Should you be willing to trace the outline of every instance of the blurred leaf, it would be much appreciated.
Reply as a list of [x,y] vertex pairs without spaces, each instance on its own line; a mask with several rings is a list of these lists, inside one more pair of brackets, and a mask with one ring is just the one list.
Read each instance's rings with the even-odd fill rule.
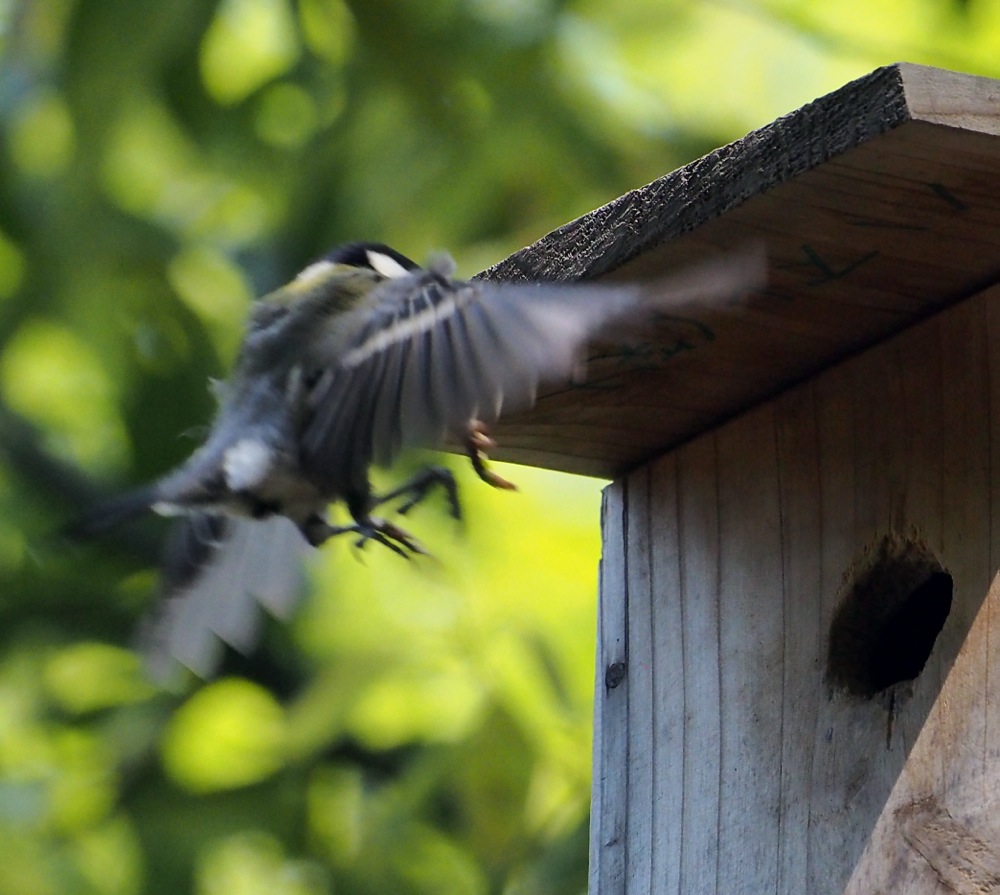
[[67,711],[78,714],[144,700],[152,696],[153,688],[144,678],[139,657],[131,651],[105,644],[81,642],[61,650],[48,661],[45,671],[45,681],[52,698]]
[[266,778],[279,769],[284,762],[285,724],[283,710],[265,689],[244,680],[232,678],[221,680],[202,688],[177,710],[165,734],[163,745],[163,759],[167,772],[182,785],[193,791],[204,792],[248,785]]
[[7,403],[43,428],[48,434],[50,447],[59,454],[90,466],[103,466],[106,471],[124,464],[121,422],[115,407],[115,383],[108,378],[100,361],[89,348],[70,331],[47,321],[35,320],[26,323],[8,344],[0,360],[0,388]]
[[221,0],[214,19],[205,33],[202,44],[201,69],[206,88],[216,100],[225,105],[241,101],[262,85],[288,70],[298,56],[298,47],[291,10],[286,0]]
[[[153,521],[91,545],[68,545],[53,533],[96,496],[161,474],[192,451],[215,406],[206,384],[232,361],[248,304],[341,240],[381,238],[418,259],[447,248],[467,276],[575,217],[878,66],[900,58],[996,76],[1000,67],[1000,5],[989,0],[837,0],[820,6],[800,0],[442,0],[12,0],[0,4],[0,890],[15,895],[209,892],[578,894],[585,891],[599,484],[532,470],[504,470],[522,492],[494,494],[456,461],[467,518],[459,527],[433,498],[406,522],[434,554],[415,563],[337,541],[316,552],[302,609],[287,625],[271,620],[254,655],[227,654],[227,678],[172,694],[154,690],[130,650],[136,623],[157,596],[153,568],[162,529]],[[427,458],[414,457],[376,481],[386,488]]]
[[68,108],[62,98],[52,92],[38,96],[21,106],[12,124],[11,143],[11,152],[14,162],[28,177],[51,178],[63,172],[71,159],[74,147],[74,129]]
[[310,862],[290,860],[285,857],[281,844],[272,837],[258,833],[248,833],[228,838],[211,846],[200,863],[196,889],[197,895],[318,895],[329,891],[324,875],[319,867]]

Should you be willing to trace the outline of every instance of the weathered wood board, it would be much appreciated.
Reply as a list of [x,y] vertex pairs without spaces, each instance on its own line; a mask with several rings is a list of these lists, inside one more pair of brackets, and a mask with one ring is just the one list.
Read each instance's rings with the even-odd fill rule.
[[975,294],[1000,278],[1000,82],[906,64],[885,67],[558,230],[483,274],[490,278],[560,280],[654,277],[685,262],[755,240],[764,241],[772,264],[769,287],[745,302],[659,326],[634,344],[597,344],[584,383],[544,394],[533,411],[500,423],[498,458],[612,478],[667,449],[680,444],[939,309]]
[[[929,893],[972,895],[1000,891],[1000,639],[994,628],[999,610],[1000,465],[993,461],[1000,438],[1000,287],[994,287],[836,366],[651,462],[606,489],[595,723],[595,783],[591,854],[591,895],[701,895]],[[830,630],[848,584],[867,551],[887,535],[924,544],[954,580],[953,603],[928,662],[916,680],[876,694],[852,695],[831,685],[828,675]]]

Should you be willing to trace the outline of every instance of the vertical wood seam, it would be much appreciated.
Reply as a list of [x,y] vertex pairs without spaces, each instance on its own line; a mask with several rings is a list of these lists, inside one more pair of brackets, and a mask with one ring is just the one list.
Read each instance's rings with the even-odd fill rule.
[[[912,416],[909,403],[905,398],[905,390],[894,411],[899,414],[901,421],[901,428],[904,433],[910,433],[914,431]],[[889,354],[894,368],[893,373],[905,379],[906,371],[901,343],[897,340],[893,349]],[[901,528],[905,522],[905,507],[898,520],[894,518],[895,514],[895,509],[893,505],[898,498],[893,499],[890,494],[890,528]],[[903,452],[903,460],[904,468],[909,468],[911,462],[908,447]],[[900,486],[904,493],[907,489],[904,481]]]
[[[717,604],[717,610],[715,614],[716,632],[716,666],[718,686],[717,708],[718,712],[719,753],[716,807],[716,831],[721,831],[722,823],[722,801],[721,796],[725,770],[724,739],[722,735],[724,719],[722,673],[722,621],[721,592],[722,572],[721,567],[723,546],[722,539],[722,513],[718,510],[715,515],[717,549],[715,563],[715,577],[713,587],[713,594]],[[721,507],[721,493],[718,442],[717,432],[713,432],[710,437],[713,459],[712,463],[715,507]],[[714,891],[718,891],[720,872],[720,850],[716,846],[714,866]]]
[[[650,565],[652,549],[649,498],[649,467],[636,471],[628,477],[630,499],[627,507],[629,539],[627,568],[628,592],[628,614],[626,620],[626,741],[627,745],[626,812],[625,889],[631,893],[644,893],[652,886],[652,862],[654,857],[655,799],[655,762],[657,708],[653,683],[653,630]],[[633,615],[638,623],[632,624]]]
[[602,507],[604,542],[601,564],[602,576],[598,615],[595,691],[595,769],[592,793],[591,841],[589,882],[591,895],[625,895],[627,881],[625,870],[628,850],[627,832],[628,719],[627,712],[628,684],[627,602],[628,482],[626,478],[612,484],[605,491]]
[[[993,341],[990,337],[990,316],[986,301],[980,300],[982,322],[981,331],[986,344],[985,359],[987,380],[986,385],[986,475],[989,489],[988,504],[992,508],[995,498],[994,490],[993,435],[993,402],[995,365],[991,348]],[[984,694],[990,694],[990,676],[991,636],[993,617],[993,601],[988,593],[986,599],[985,614],[984,648],[987,660],[984,664]],[[986,579],[991,590],[996,571],[994,547],[993,512],[987,513],[987,558],[988,566]],[[984,736],[982,761],[985,769],[988,760],[989,736],[988,724],[984,722],[983,729]],[[989,719],[989,713],[985,712],[985,718]]]
[[[980,298],[971,306],[974,334],[981,341],[974,355],[978,357],[981,349],[986,368],[983,372],[987,375],[986,386],[988,395],[989,383],[988,375],[989,365],[989,344],[986,340],[986,317],[985,304]],[[986,404],[986,467],[985,471],[987,487],[991,487],[990,466],[990,440],[989,400]],[[985,578],[988,586],[990,581],[989,572],[992,512],[990,512],[990,496],[988,492],[987,499],[987,541],[986,558],[987,566]],[[982,727],[983,737],[978,750],[983,767],[986,763],[987,745],[985,723]],[[987,700],[988,686],[980,692],[984,703],[977,706],[977,710],[982,712],[984,720],[987,713]],[[982,664],[986,685],[989,681],[988,674],[988,634],[986,655],[987,659]]]
[[623,732],[624,752],[622,759],[624,763],[623,785],[620,792],[622,825],[621,862],[622,873],[621,890],[627,894],[627,871],[630,854],[630,835],[631,831],[629,797],[631,785],[631,739],[629,733],[632,697],[629,677],[634,672],[630,665],[630,630],[631,608],[630,565],[632,556],[630,523],[631,519],[630,500],[632,476],[624,478],[622,493],[623,566],[622,575],[623,615],[621,660],[624,664],[624,674],[621,685],[625,687],[624,700],[626,705],[625,728]]
[[[988,398],[990,388],[991,356],[988,334],[988,318],[985,300],[979,298],[975,306],[977,323],[976,331],[981,341],[985,367],[987,399],[985,403],[986,420],[985,424],[986,442],[985,474],[987,485],[987,520],[986,524],[987,538],[985,581],[989,589],[993,578],[992,560],[992,513],[989,508],[992,507],[992,444],[991,421],[991,403]],[[983,718],[987,717],[989,686],[989,626],[987,623],[985,634],[985,652],[986,660],[982,663],[985,686],[982,692],[984,702],[982,706]],[[988,742],[986,726],[984,723],[981,755],[984,769],[986,765]],[[986,604],[987,614],[991,603],[987,590]]]
[[[683,452],[678,452],[674,467],[674,479],[676,536],[677,548],[676,554],[678,591],[677,595],[678,623],[682,667],[685,671],[689,668],[685,633],[686,619],[685,606],[687,599],[687,579],[682,554],[685,543],[685,532],[681,482]],[[681,687],[681,759],[682,765],[680,822],[678,826],[678,891],[682,884],[682,870],[685,864],[685,820],[688,815],[688,787],[687,783],[688,755],[687,718],[688,714],[687,699],[687,677],[686,674]]]
[[[816,491],[818,547],[826,542],[824,492],[822,485],[824,476],[819,403],[819,393],[814,380],[808,386],[810,397],[812,436],[816,458]],[[826,653],[824,633],[828,622],[823,612],[822,592],[828,571],[826,567],[826,555],[824,550],[817,549],[819,571],[817,600],[820,612],[816,627],[816,644],[815,655],[821,663]],[[806,821],[809,829],[813,830],[814,787],[816,779],[814,769],[817,758],[816,740],[821,716],[817,711],[813,736],[812,754],[809,761],[810,769],[806,783],[807,802]],[[807,844],[805,859],[805,870],[807,883],[813,879],[813,849]],[[817,699],[822,699],[822,692],[817,695]]]
[[774,856],[775,868],[775,892],[780,892],[783,873],[782,863],[785,808],[784,741],[786,693],[786,671],[788,599],[787,555],[785,535],[786,521],[786,507],[782,473],[782,461],[779,432],[779,416],[784,405],[777,403],[771,410],[771,429],[778,509],[778,539],[780,567],[782,571],[781,630],[781,686],[779,723],[778,788],[777,845]]
[[[948,441],[946,436],[941,442],[941,454],[939,466],[941,473],[938,478],[940,486],[938,513],[942,522],[941,543],[938,548],[942,550],[947,546],[944,542],[948,534],[948,526],[943,522],[948,518],[947,513],[947,484],[950,470],[948,466],[949,454]],[[941,368],[941,374],[937,379],[939,386],[939,418],[943,424],[946,419],[945,406],[948,399],[944,362],[946,346],[944,329],[938,316],[932,322],[937,345],[936,355]],[[940,792],[942,796],[947,796],[947,771],[948,757],[942,749],[937,756]],[[944,672],[942,650],[933,651],[939,687],[944,683]],[[908,748],[904,738],[903,747]]]
[[[652,483],[654,478],[647,466],[645,477],[645,516],[644,523],[647,536],[645,543],[645,557],[648,584],[646,597],[649,602],[649,616],[651,633],[649,651],[649,669],[643,669],[643,673],[650,676],[650,692],[653,716],[650,728],[651,732],[650,755],[651,797],[650,814],[653,820],[650,829],[650,841],[649,846],[651,881],[658,879],[657,857],[660,851],[655,846],[657,831],[661,829],[659,822],[660,818],[660,806],[656,798],[657,791],[659,738],[658,725],[660,721],[660,707],[657,703],[655,683],[653,679],[655,672],[660,666],[657,660],[657,600],[653,597],[657,590],[655,576],[654,554],[658,546],[652,541],[653,523]],[[655,882],[651,883],[655,889]]]

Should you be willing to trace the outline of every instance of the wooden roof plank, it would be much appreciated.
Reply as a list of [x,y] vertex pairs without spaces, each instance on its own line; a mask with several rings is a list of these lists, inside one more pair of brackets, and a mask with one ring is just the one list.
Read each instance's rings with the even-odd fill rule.
[[652,327],[632,343],[613,336],[592,348],[586,383],[543,393],[535,409],[500,422],[498,457],[612,477],[744,411],[796,383],[1000,279],[1000,82],[907,64],[884,67],[545,236],[484,273],[483,277],[508,280],[653,279],[684,263],[758,239],[766,244],[772,267],[770,286],[743,302],[701,312],[685,324]]

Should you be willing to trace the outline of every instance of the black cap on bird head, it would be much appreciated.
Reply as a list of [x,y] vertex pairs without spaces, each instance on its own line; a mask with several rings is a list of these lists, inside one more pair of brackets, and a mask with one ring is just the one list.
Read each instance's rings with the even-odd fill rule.
[[420,269],[419,265],[399,252],[382,243],[361,241],[349,243],[336,247],[325,256],[325,260],[335,263],[370,269],[387,278],[401,277]]

